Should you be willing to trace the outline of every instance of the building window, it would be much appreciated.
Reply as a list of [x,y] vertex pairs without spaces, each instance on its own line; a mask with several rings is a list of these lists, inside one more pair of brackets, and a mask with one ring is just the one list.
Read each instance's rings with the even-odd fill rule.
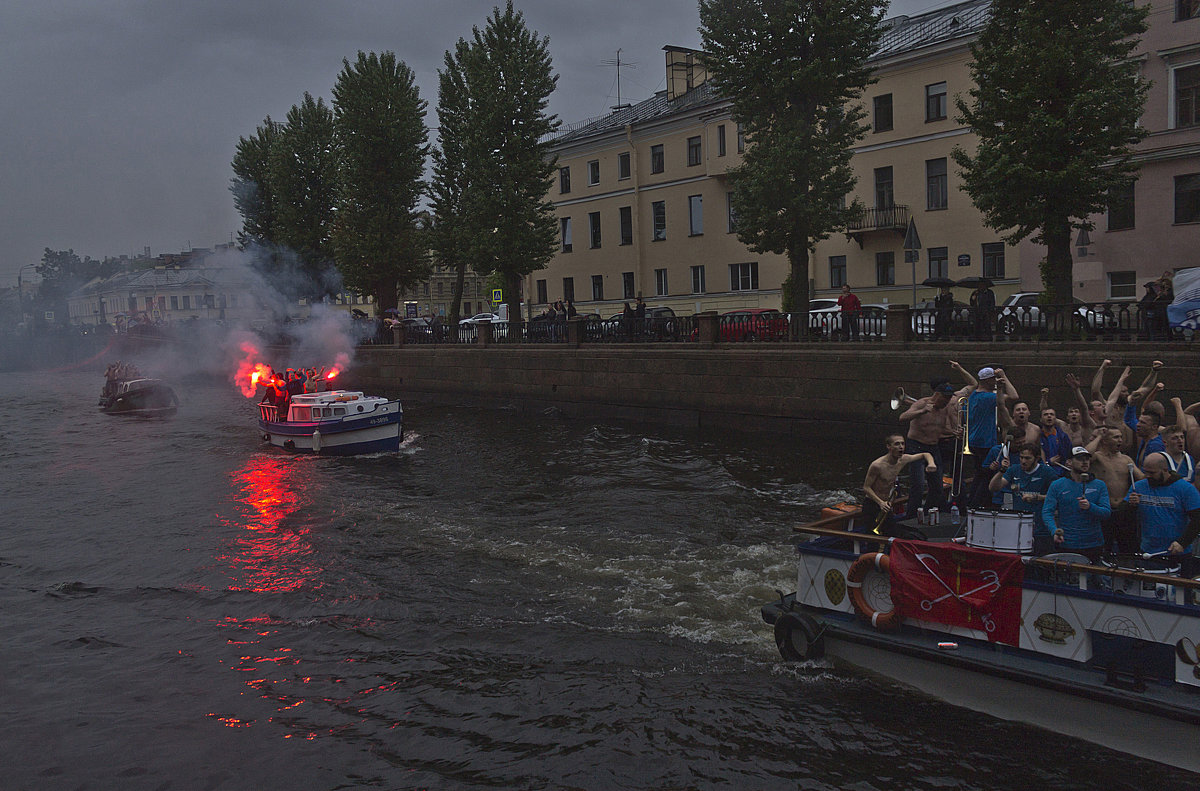
[[178,296],[170,296],[170,306],[172,310],[179,310],[179,300]]
[[1121,300],[1131,300],[1136,298],[1136,284],[1137,280],[1135,271],[1108,272],[1108,299]]
[[927,210],[941,210],[948,208],[948,191],[947,160],[943,158],[926,161],[927,185]]
[[663,145],[653,145],[650,150],[651,164],[651,173],[655,174],[664,173],[665,161]]
[[1177,0],[1176,5],[1176,20],[1179,21],[1200,17],[1200,0]]
[[540,279],[536,281],[537,303],[542,304],[548,303],[548,294],[547,281],[544,279]]
[[665,201],[657,201],[652,203],[653,236],[652,237],[653,241],[666,240],[666,222]]
[[575,295],[573,281],[573,277],[564,277],[562,280],[562,298],[565,300],[575,302]]
[[[182,298],[182,309],[187,310],[191,309],[191,304],[190,295],[183,295]],[[136,310],[136,303],[133,309]]]
[[471,310],[472,304],[470,301],[463,301],[462,314],[465,316],[470,316],[474,315]]
[[656,295],[659,296],[665,296],[669,294],[668,286],[667,271],[664,267],[660,269],[655,269]]
[[687,138],[687,166],[697,166],[701,164],[702,148],[701,142],[702,138],[698,136]]
[[601,247],[601,235],[600,212],[592,212],[588,214],[589,220],[589,231],[590,249],[596,249]]
[[736,129],[737,135],[737,152],[740,154],[745,152],[745,134],[742,126],[739,122]]
[[1003,279],[1005,275],[1005,252],[1003,243],[983,243],[982,249],[983,278]]
[[618,180],[625,180],[631,177],[630,152],[623,152],[618,155]]
[[719,124],[717,127],[717,137],[718,157],[722,157],[726,156],[726,128],[724,124]]
[[570,217],[562,217],[560,220],[561,248],[563,253],[567,253],[572,251],[572,226]]
[[751,263],[729,264],[730,276],[730,291],[736,291],[758,290],[758,265],[756,261]]
[[889,131],[893,129],[893,117],[892,94],[888,94],[874,97],[874,132],[880,132]]
[[592,160],[587,162],[588,182],[589,185],[595,185],[599,184],[600,178],[600,164],[598,160]]
[[689,205],[689,232],[691,236],[703,235],[702,199],[702,195],[693,195],[688,197]]
[[1134,180],[1129,180],[1119,187],[1109,191],[1107,212],[1108,210],[1107,231],[1113,231],[1135,228],[1135,209]]
[[829,256],[830,288],[839,288],[847,283],[846,274],[846,255]]
[[594,275],[591,277],[592,293],[592,300],[597,301],[603,301],[603,275]]
[[895,273],[894,252],[890,251],[876,253],[876,284],[880,286],[891,285],[895,285]]
[[635,289],[634,272],[622,272],[623,294],[623,299],[632,299],[635,295]]
[[893,167],[874,168],[875,190],[875,206],[880,209],[891,208],[894,204],[893,173]]
[[936,277],[949,278],[948,253],[948,247],[932,247],[928,249],[928,277],[932,278]]
[[1175,123],[1176,128],[1182,128],[1200,125],[1200,64],[1174,69],[1176,118]]
[[1179,175],[1174,177],[1175,204],[1174,221],[1177,224],[1200,222],[1200,173]]
[[947,116],[947,85],[944,81],[926,86],[926,121],[929,122],[941,120],[945,120]]
[[444,292],[444,281],[438,280],[435,285],[435,292],[436,296],[443,296]]
[[559,167],[560,189],[560,194],[565,194],[570,193],[571,189],[570,178],[570,167]]
[[691,266],[691,273],[692,293],[701,294],[706,293],[705,274],[705,269],[704,265]]
[[632,207],[619,207],[620,236],[619,245],[631,245],[633,240],[632,217]]

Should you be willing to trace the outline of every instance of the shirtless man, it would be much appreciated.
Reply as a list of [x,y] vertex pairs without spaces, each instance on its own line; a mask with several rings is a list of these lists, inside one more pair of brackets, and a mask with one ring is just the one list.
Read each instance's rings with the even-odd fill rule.
[[1030,422],[1031,411],[1029,405],[1024,401],[1017,401],[1014,405],[1010,414],[1005,402],[1006,398],[1001,394],[999,414],[1001,428],[1010,426],[1016,429],[1018,441],[1028,444],[1041,445],[1041,429],[1038,424]]
[[[928,454],[933,458],[937,469],[945,468],[939,443],[946,432],[953,433],[957,422],[954,418],[955,411],[950,407],[954,389],[949,383],[940,383],[932,395],[916,400],[898,419],[909,423],[904,451],[910,454]],[[919,458],[909,467],[910,477],[907,513],[913,514],[922,506],[940,508],[944,500],[941,481],[926,481],[926,465]]]
[[856,526],[859,532],[874,532],[890,535],[895,532],[896,525],[892,517],[892,505],[891,501],[900,472],[905,466],[914,461],[923,461],[932,472],[937,472],[937,464],[930,453],[904,454],[905,438],[897,434],[891,434],[884,440],[888,452],[871,463],[866,474],[863,485],[864,501],[861,518],[863,523]]
[[1087,447],[1092,453],[1091,474],[1104,482],[1108,490],[1112,515],[1103,524],[1106,546],[1112,546],[1115,540],[1118,553],[1131,554],[1137,552],[1137,527],[1131,511],[1117,508],[1131,487],[1133,480],[1139,480],[1145,477],[1135,464],[1131,457],[1122,452],[1122,434],[1119,429],[1111,427],[1100,427]]

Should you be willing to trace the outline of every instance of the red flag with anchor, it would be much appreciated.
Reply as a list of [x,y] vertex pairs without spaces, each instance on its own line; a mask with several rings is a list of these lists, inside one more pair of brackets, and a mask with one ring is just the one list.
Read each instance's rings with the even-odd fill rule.
[[985,632],[989,641],[1019,645],[1023,567],[1019,555],[976,549],[953,543],[896,540],[892,542],[890,554],[890,597],[900,615],[907,618],[964,627]]

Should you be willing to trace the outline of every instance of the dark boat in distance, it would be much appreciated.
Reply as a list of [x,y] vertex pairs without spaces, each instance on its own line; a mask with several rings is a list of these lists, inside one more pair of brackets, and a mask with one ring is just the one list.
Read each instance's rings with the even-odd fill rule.
[[179,400],[173,389],[162,380],[150,378],[138,378],[126,380],[109,380],[101,394],[98,405],[104,414],[135,417],[162,417],[171,416],[176,413]]

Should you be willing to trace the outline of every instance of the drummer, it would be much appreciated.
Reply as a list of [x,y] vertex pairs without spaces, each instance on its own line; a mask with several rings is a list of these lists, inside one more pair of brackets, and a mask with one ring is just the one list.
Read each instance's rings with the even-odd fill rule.
[[1012,508],[1018,512],[1034,514],[1034,553],[1040,556],[1054,551],[1052,537],[1047,528],[1041,512],[1050,485],[1059,477],[1050,466],[1040,461],[1037,447],[1026,443],[1019,443],[1011,450],[1018,455],[1019,465],[1009,465],[1005,471],[995,473],[989,485],[991,492],[1011,492],[1013,497]]
[[1052,483],[1046,493],[1042,508],[1043,519],[1057,551],[1068,551],[1084,555],[1093,563],[1100,560],[1105,542],[1102,523],[1112,512],[1105,483],[1090,476],[1091,454],[1085,447],[1077,446],[1072,449],[1068,465],[1068,476],[1060,478]]
[[1171,470],[1164,453],[1154,453],[1145,460],[1143,467],[1146,478],[1136,482],[1126,498],[1126,502],[1137,510],[1141,528],[1141,551],[1147,554],[1185,555],[1184,561],[1189,567],[1180,569],[1185,576],[1191,576],[1196,559],[1186,554],[1186,549],[1200,534],[1200,492]]

